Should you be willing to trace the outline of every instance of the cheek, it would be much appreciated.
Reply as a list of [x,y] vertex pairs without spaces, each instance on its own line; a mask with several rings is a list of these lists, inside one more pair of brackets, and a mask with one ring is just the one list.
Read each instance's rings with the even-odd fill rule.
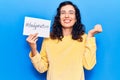
[[72,19],[76,21],[77,20],[75,15],[74,17],[73,15]]
[[60,23],[62,23],[63,19],[62,15],[61,17],[60,15]]
[[71,19],[73,20],[72,21],[75,23],[77,20],[75,17]]
[[61,16],[60,14],[60,19],[61,21],[64,17],[65,16]]
[[76,15],[74,18],[75,23],[77,20]]
[[75,23],[77,21],[75,17]]

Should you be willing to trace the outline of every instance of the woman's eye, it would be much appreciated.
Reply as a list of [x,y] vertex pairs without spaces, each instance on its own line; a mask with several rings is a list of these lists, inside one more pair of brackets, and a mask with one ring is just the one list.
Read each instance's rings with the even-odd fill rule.
[[65,14],[65,12],[61,12],[61,14]]

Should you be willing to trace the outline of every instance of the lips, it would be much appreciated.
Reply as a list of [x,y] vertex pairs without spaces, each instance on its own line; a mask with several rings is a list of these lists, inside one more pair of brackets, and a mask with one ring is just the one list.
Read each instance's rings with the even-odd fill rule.
[[70,23],[72,21],[69,19],[64,19],[64,21],[63,19],[64,23]]

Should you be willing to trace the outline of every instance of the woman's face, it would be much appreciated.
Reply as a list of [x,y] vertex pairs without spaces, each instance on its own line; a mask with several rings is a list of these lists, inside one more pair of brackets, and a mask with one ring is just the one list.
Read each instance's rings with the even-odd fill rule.
[[72,28],[76,21],[75,9],[74,8],[72,5],[66,5],[62,7],[61,6],[60,15],[60,22],[63,28]]

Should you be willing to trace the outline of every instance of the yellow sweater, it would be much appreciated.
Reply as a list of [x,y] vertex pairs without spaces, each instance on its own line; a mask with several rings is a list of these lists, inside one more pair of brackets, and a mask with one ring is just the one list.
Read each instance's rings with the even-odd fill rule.
[[88,70],[92,69],[96,63],[96,46],[95,39],[94,37],[90,38],[87,38],[87,35],[85,34],[82,36],[84,41],[80,42],[76,40],[71,39],[71,36],[66,36],[61,40],[63,41],[53,40],[49,38],[50,39],[44,39],[43,42],[42,47],[40,53],[41,54],[37,53],[34,57],[31,56],[31,52],[30,54],[30,58],[35,68],[41,73],[47,71],[47,80],[84,80],[84,72],[83,67],[87,69]]

